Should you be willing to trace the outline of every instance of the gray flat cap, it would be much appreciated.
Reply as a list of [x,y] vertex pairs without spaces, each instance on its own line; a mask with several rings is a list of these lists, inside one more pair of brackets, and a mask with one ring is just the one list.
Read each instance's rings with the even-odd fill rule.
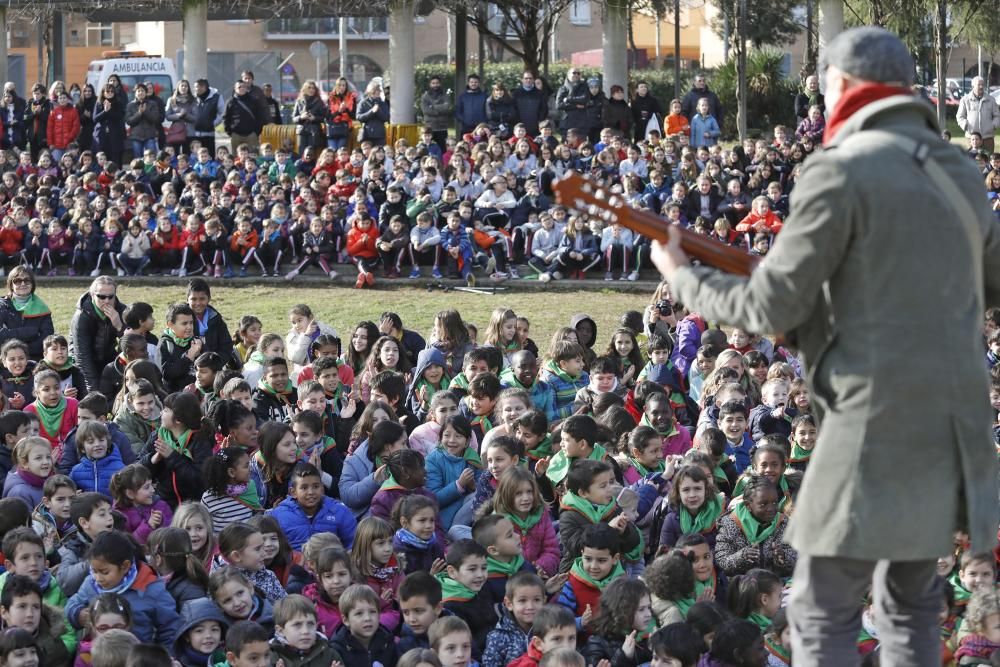
[[831,65],[848,74],[862,80],[885,83],[899,83],[905,86],[912,85],[914,70],[914,60],[906,47],[896,35],[882,28],[866,26],[851,29],[842,33],[831,41],[823,56],[823,67]]

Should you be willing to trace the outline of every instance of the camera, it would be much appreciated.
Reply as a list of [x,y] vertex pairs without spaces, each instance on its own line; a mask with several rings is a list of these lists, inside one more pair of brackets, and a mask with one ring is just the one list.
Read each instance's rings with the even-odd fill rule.
[[670,300],[662,299],[657,302],[655,306],[661,316],[668,316],[672,314],[673,310]]

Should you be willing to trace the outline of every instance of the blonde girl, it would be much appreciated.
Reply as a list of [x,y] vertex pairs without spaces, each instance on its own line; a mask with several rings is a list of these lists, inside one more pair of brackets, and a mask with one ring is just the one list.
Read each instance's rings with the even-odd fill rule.
[[493,511],[509,518],[521,540],[525,560],[534,564],[540,576],[546,578],[557,572],[561,555],[560,545],[549,513],[541,495],[535,476],[523,466],[510,466],[501,476],[493,500]]
[[288,595],[272,570],[266,568],[263,555],[263,536],[259,531],[245,523],[232,523],[224,528],[218,536],[219,552],[212,564],[212,570],[228,566],[234,566],[272,603]]
[[357,526],[351,552],[351,559],[358,574],[378,595],[380,600],[379,623],[393,632],[399,627],[401,617],[393,602],[403,577],[402,569],[393,551],[393,542],[394,530],[392,524],[383,519],[371,516],[362,520]]
[[37,436],[21,439],[14,448],[13,455],[15,467],[6,478],[3,491],[3,498],[18,497],[27,504],[30,510],[34,510],[42,502],[44,482],[53,472],[54,467],[51,444],[46,438]]
[[218,545],[211,515],[206,507],[199,502],[189,501],[181,504],[176,510],[170,523],[170,527],[179,527],[187,532],[191,540],[192,552],[207,570],[211,567],[212,561],[218,553]]
[[[715,365],[715,370],[727,367],[736,371],[738,376],[738,381],[745,391],[752,405],[756,406],[761,403],[761,395],[760,386],[749,371],[747,363],[744,357],[737,350],[731,349],[727,349],[722,352],[717,359]],[[711,376],[706,381],[706,386]]]
[[285,344],[281,335],[274,333],[268,333],[261,336],[256,347],[245,364],[243,370],[243,377],[251,387],[256,387],[258,382],[263,376],[263,364],[265,360],[285,356]]
[[517,316],[512,309],[505,307],[499,307],[493,310],[490,321],[485,334],[485,345],[498,348],[503,356],[503,369],[511,367],[511,356],[522,349],[522,343],[517,332]]

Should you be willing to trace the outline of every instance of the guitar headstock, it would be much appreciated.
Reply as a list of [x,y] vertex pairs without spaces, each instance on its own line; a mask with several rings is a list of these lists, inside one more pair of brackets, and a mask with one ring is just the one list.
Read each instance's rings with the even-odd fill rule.
[[630,209],[619,196],[611,193],[607,189],[598,186],[578,173],[570,171],[560,178],[553,182],[552,186],[555,193],[557,202],[575,210],[584,212],[592,216],[601,218],[605,223],[618,223],[621,211]]

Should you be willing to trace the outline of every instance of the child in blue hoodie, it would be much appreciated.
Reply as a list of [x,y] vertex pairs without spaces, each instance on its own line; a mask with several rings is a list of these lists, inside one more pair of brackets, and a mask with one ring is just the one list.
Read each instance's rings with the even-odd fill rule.
[[318,532],[332,532],[338,535],[345,549],[351,549],[357,523],[353,513],[345,505],[325,494],[320,471],[313,464],[300,462],[291,470],[290,479],[289,497],[267,512],[277,520],[284,530],[289,543],[293,549],[298,550],[306,543],[310,536]]
[[482,462],[478,453],[469,446],[472,428],[468,420],[459,414],[450,418],[442,425],[439,445],[426,459],[427,477],[425,487],[436,496],[440,509],[440,521],[445,530],[450,529],[457,514],[469,496],[475,491],[477,478],[482,474]]
[[463,226],[461,217],[457,211],[453,211],[448,215],[446,227],[440,231],[440,243],[443,273],[447,277],[462,278],[468,281],[472,279],[473,257],[472,245],[466,230]]
[[81,422],[76,431],[76,445],[81,459],[72,468],[69,476],[81,491],[87,492],[94,491],[110,497],[110,482],[114,474],[125,467],[120,451],[111,443],[109,431],[105,424],[96,420],[89,420]]
[[447,371],[447,364],[443,354],[438,348],[430,347],[421,351],[417,358],[417,365],[412,375],[413,379],[407,391],[406,404],[412,414],[421,422],[425,421],[429,411],[432,398],[436,392],[447,389],[451,379]]

